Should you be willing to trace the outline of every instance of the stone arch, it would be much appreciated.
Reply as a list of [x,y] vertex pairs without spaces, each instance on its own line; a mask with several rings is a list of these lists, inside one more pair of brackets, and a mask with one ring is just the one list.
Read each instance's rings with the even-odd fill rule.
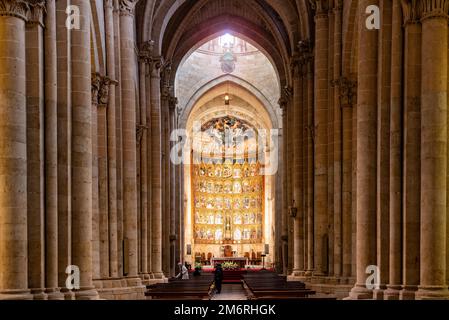
[[272,122],[273,128],[278,128],[282,127],[282,122],[279,115],[276,111],[276,107],[272,105],[269,101],[259,90],[243,79],[236,77],[232,75],[224,75],[210,81],[202,86],[189,98],[187,103],[185,106],[181,106],[182,110],[180,117],[180,127],[185,127],[187,120],[198,100],[213,89],[217,87],[226,83],[230,83],[235,86],[243,89],[250,95],[257,99],[268,113],[270,116]]

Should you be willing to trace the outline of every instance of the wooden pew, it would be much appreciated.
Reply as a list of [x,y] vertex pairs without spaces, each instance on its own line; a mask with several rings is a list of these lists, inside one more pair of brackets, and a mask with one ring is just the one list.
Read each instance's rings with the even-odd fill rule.
[[210,289],[213,282],[213,276],[206,275],[197,277],[192,277],[188,280],[174,279],[170,279],[168,283],[160,283],[148,286],[145,295],[151,299],[176,300],[181,300],[185,299],[192,300],[198,300],[210,299]]

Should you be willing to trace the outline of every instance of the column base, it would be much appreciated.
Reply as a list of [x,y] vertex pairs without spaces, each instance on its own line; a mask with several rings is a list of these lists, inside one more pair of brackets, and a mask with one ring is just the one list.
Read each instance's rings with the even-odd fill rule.
[[162,271],[160,272],[153,272],[152,275],[152,279],[165,279],[165,276],[163,272]]
[[353,287],[349,294],[348,300],[372,300],[373,298],[373,290],[368,289],[363,285],[356,284],[355,287]]
[[399,300],[400,296],[400,292],[402,288],[400,285],[388,285],[386,290],[384,292],[384,300]]
[[0,290],[0,300],[33,300],[33,295],[29,290],[17,289],[8,289],[4,290]]
[[62,288],[61,291],[62,296],[63,294],[64,300],[75,300],[75,293],[70,290],[66,289],[67,288]]
[[415,300],[415,296],[418,289],[418,286],[403,286],[403,287],[399,294],[399,299],[402,300]]
[[417,291],[415,295],[415,299],[418,300],[449,300],[449,294],[448,287],[446,286],[419,286]]
[[373,292],[373,300],[384,300],[386,288],[386,286],[381,284],[379,289],[374,289]]
[[100,298],[99,297],[98,293],[94,287],[84,287],[86,288],[81,287],[80,290],[76,290],[75,293],[75,299],[78,300],[97,300]]
[[304,276],[305,272],[301,270],[298,269],[294,269],[291,274],[291,276],[297,277]]
[[46,299],[51,300],[65,300],[64,294],[62,293],[61,292],[59,288],[47,288],[45,292],[46,292],[48,298]]
[[46,300],[48,299],[48,295],[46,293],[44,288],[31,288],[30,291],[33,296],[33,299],[36,300]]

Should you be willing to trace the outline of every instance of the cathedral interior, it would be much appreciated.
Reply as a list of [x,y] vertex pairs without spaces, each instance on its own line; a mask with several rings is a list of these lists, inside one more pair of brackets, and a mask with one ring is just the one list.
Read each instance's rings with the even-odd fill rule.
[[353,300],[402,300],[449,299],[449,185],[448,110],[449,0],[0,0],[0,300],[145,300],[148,286],[166,284],[178,274],[178,263],[210,273],[218,262],[237,273],[268,269],[291,282],[301,282],[318,294]]

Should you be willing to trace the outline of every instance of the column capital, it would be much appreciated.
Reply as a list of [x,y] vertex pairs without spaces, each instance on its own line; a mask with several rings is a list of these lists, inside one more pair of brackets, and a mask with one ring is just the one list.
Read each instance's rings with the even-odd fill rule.
[[104,0],[104,8],[113,9],[114,7],[114,5],[113,0]]
[[141,141],[144,133],[145,132],[148,130],[148,126],[142,125],[137,125],[136,128],[136,140],[137,146],[139,146],[141,145]]
[[309,0],[310,5],[312,9],[314,12],[315,19],[324,18],[328,18],[329,6],[329,1],[327,0]]
[[100,75],[99,73],[93,73],[92,76],[91,88],[92,92],[92,106],[107,106],[109,102],[109,90],[111,84],[117,85],[118,83],[117,81],[109,78],[110,77]]
[[338,89],[339,93],[341,107],[351,107],[356,103],[357,91],[356,93],[357,86],[357,82],[349,79],[345,77],[341,77],[338,79],[333,80],[331,84]]
[[22,0],[0,0],[0,16],[13,16],[25,20],[23,21],[27,21],[27,17],[30,10],[30,4],[28,1]]
[[281,96],[278,103],[279,103],[279,105],[282,110],[287,109],[288,104],[290,103],[293,95],[293,91],[291,87],[287,86],[282,90],[281,95]]
[[[421,21],[428,19],[438,18],[442,18],[449,19],[449,0],[442,0],[438,1],[432,0],[420,0]],[[410,0],[406,2],[414,2],[417,0]]]
[[38,24],[42,26],[43,28],[44,24],[43,19],[44,13],[46,13],[46,0],[30,0],[29,3],[29,8],[27,16],[27,23],[30,24]]
[[341,11],[343,8],[343,0],[334,0],[333,7],[333,9],[332,7],[334,13],[337,12]]
[[119,0],[119,5],[120,15],[128,15],[134,17],[135,9],[136,3],[137,5],[138,0]]
[[421,8],[419,0],[401,0],[401,4],[403,13],[404,25],[411,24],[419,23],[421,15]]

